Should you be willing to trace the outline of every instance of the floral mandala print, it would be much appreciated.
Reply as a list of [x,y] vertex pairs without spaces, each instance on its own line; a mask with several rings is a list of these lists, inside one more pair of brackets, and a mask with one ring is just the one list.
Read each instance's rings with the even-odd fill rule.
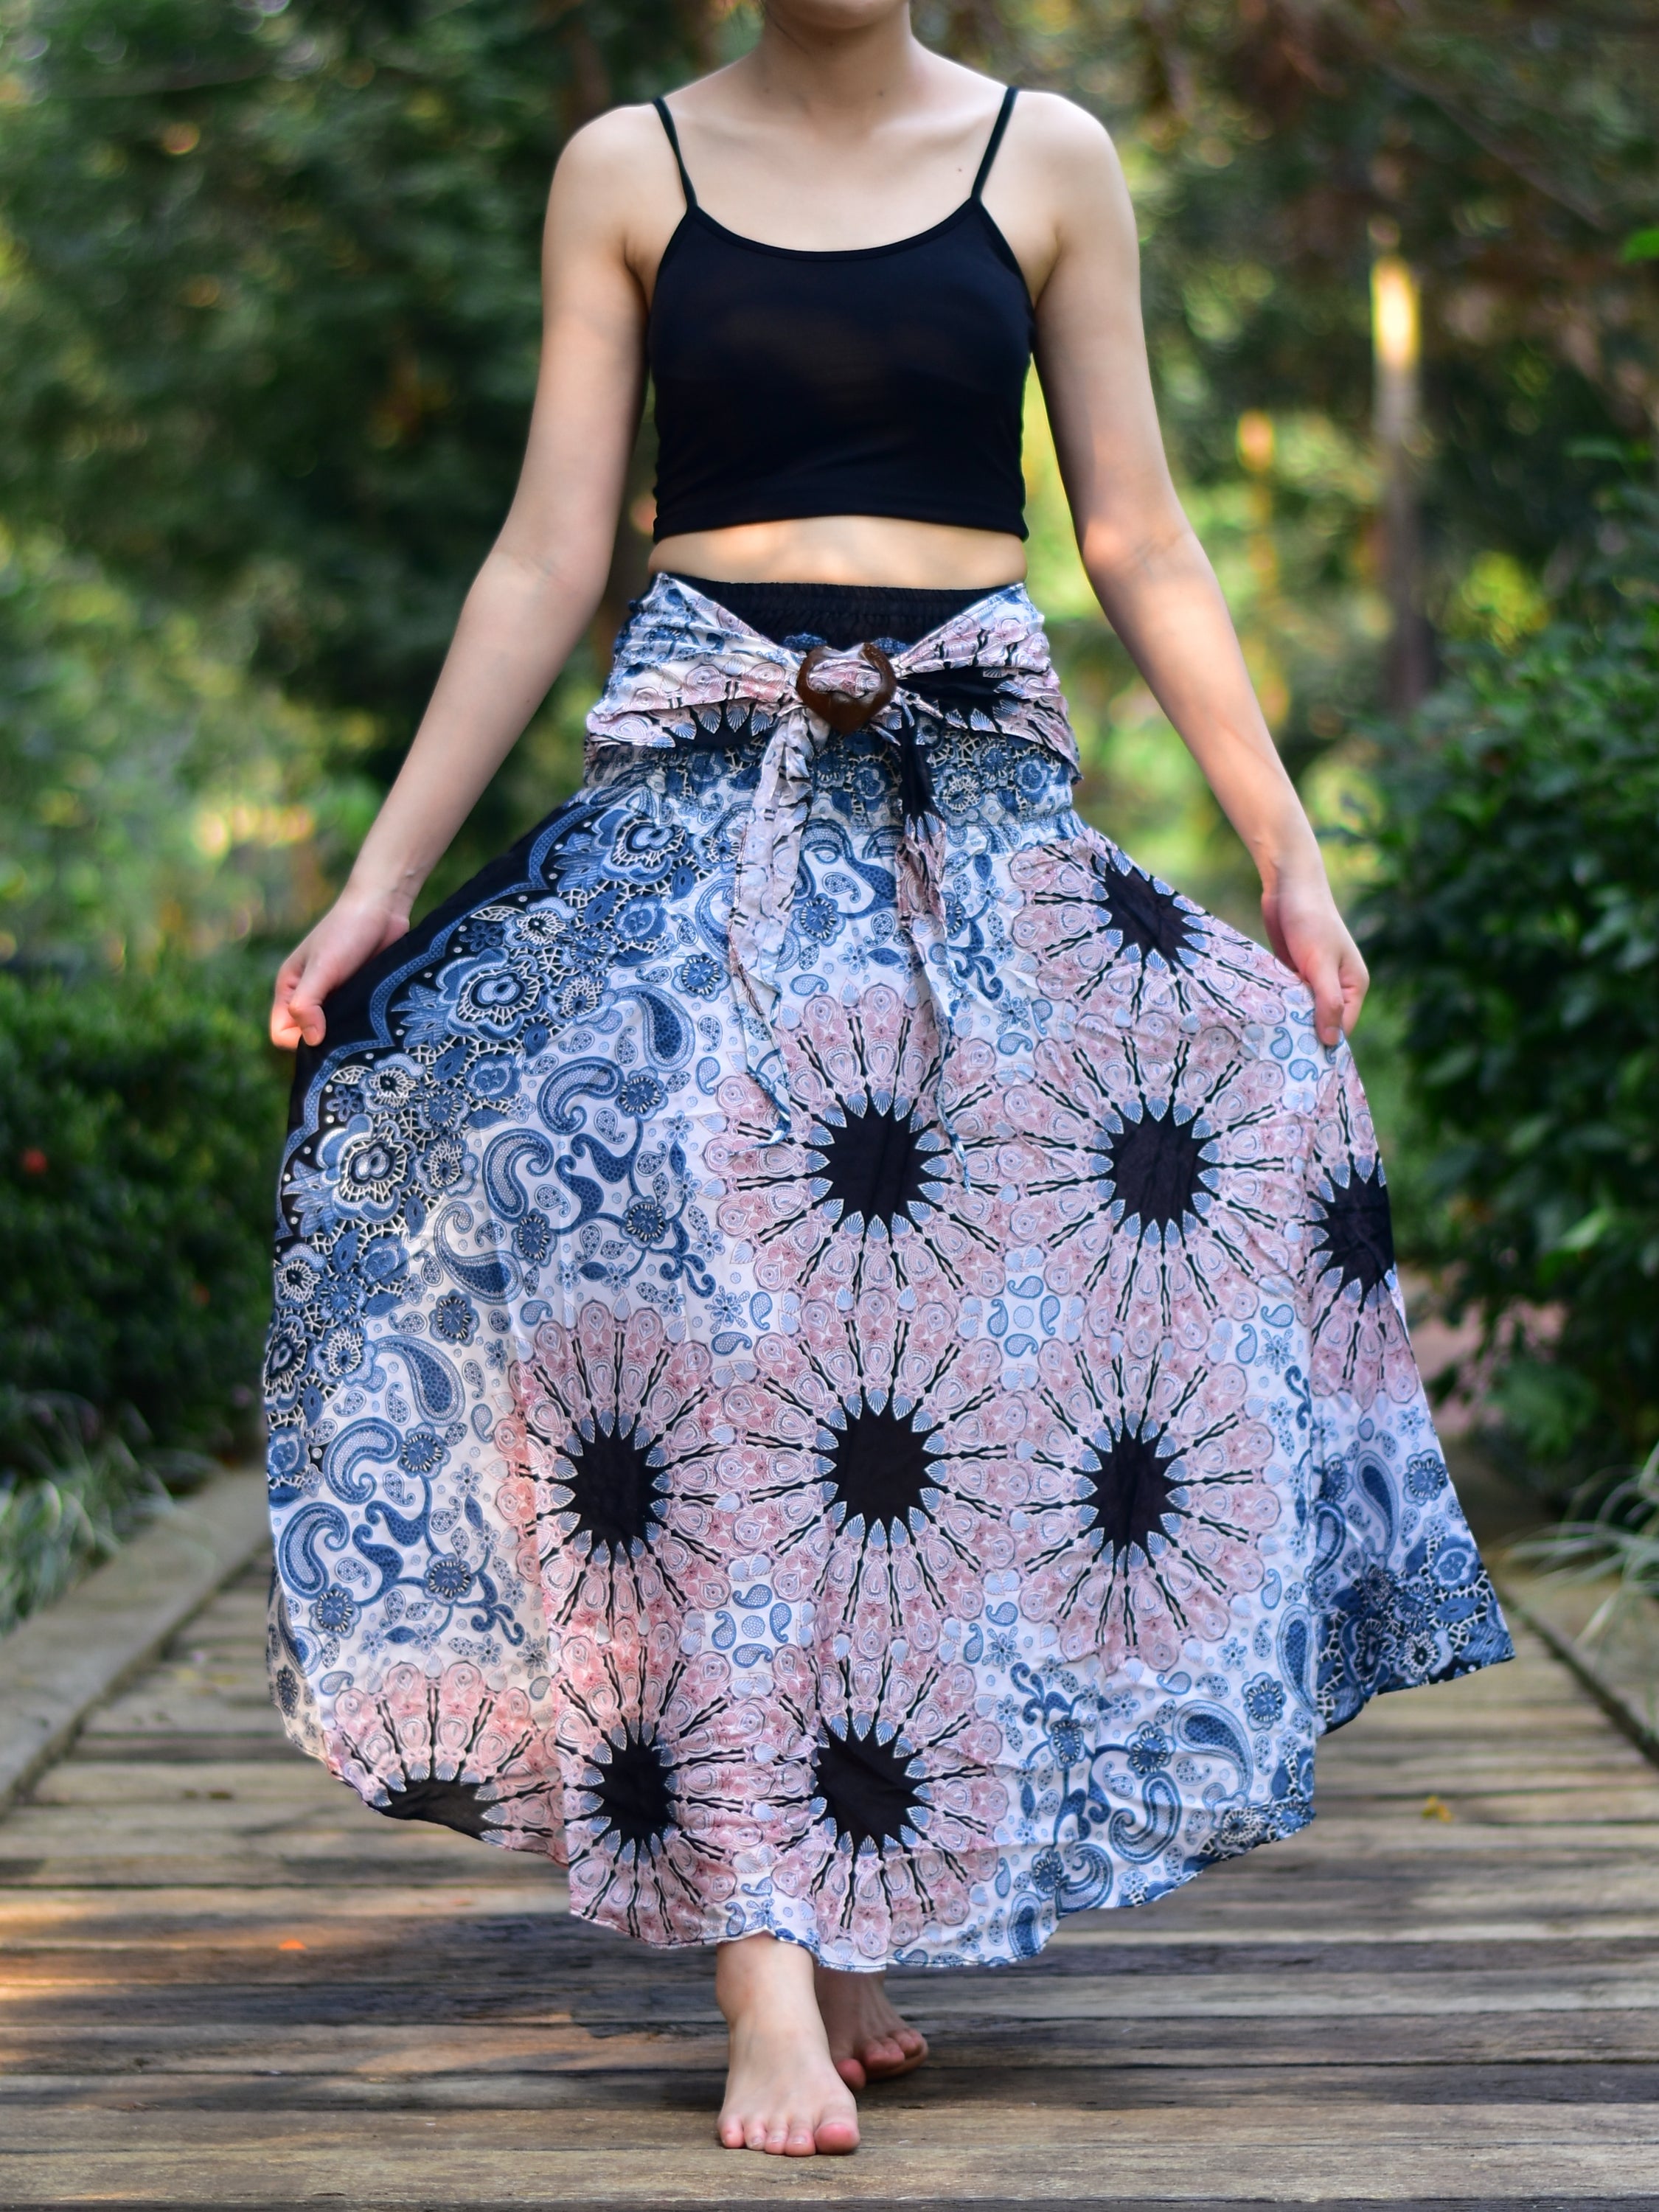
[[1076,755],[1036,612],[1018,586],[993,592],[889,661],[891,691],[860,653],[819,655],[804,698],[799,647],[776,646],[678,580],[658,577],[621,638],[578,794],[329,999],[325,1045],[300,1054],[283,1174],[265,1392],[276,1570],[268,1634],[272,1688],[288,1734],[374,1809],[568,1864],[573,1911],[653,1945],[784,1936],[837,1968],[995,1964],[1034,1956],[1068,1912],[1138,1905],[1311,1818],[1316,1740],[1381,1691],[1447,1678],[1507,1656],[1508,1635],[1449,1482],[1406,1337],[1377,1146],[1349,1053],[1319,1046],[1306,991],[1266,953],[1129,861],[1072,810]]
[[931,1302],[894,1312],[891,1336],[877,1338],[872,1359],[853,1316],[817,1301],[809,1303],[796,1335],[763,1338],[757,1348],[755,1380],[729,1389],[725,1408],[737,1438],[732,1460],[745,1504],[733,1533],[744,1550],[776,1561],[776,1585],[786,1595],[811,1599],[819,1638],[837,1654],[886,1652],[900,1635],[920,1651],[937,1650],[946,1623],[972,1619],[982,1607],[985,1572],[1013,1564],[1012,1518],[1028,1488],[1016,1451],[1022,1411],[999,1387],[999,1361],[993,1345],[961,1341],[948,1304]]
[[1206,1006],[1231,1022],[1277,1024],[1285,1018],[1284,996],[1250,945],[1177,892],[1139,870],[1105,839],[1091,835],[1067,843],[1030,848],[1016,856],[1009,872],[1024,896],[1011,935],[1036,959],[1041,987],[1059,1000],[1121,1012],[1132,1023],[1152,1009],[1176,1001],[1185,1010]]
[[1179,1021],[1163,1011],[1127,1029],[1084,1018],[1072,1040],[1047,1039],[1037,1049],[1034,1075],[1012,1087],[1001,1109],[1012,1138],[995,1130],[987,1145],[1017,1193],[1010,1224],[1016,1241],[1046,1253],[1045,1278],[1051,1291],[1082,1304],[1091,1334],[1123,1334],[1138,1345],[1168,1339],[1190,1348],[1204,1344],[1218,1316],[1242,1322],[1255,1312],[1264,1282],[1287,1287],[1292,1278],[1306,1137],[1284,1111],[1285,1073],[1214,1018]]
[[621,1611],[638,1623],[678,1616],[688,1605],[720,1605],[727,1588],[717,1504],[720,1422],[709,1385],[713,1361],[705,1346],[670,1340],[660,1317],[646,1309],[619,1320],[609,1305],[595,1299],[581,1309],[574,1328],[548,1320],[537,1328],[531,1359],[514,1367],[508,1376],[516,1410],[496,1427],[495,1440],[509,1474],[496,1494],[502,1516],[525,1533],[520,1571],[540,1579],[550,1632],[601,1628]]
[[1386,1180],[1371,1121],[1351,1063],[1340,1073],[1333,1072],[1322,1088],[1314,1142],[1310,1283],[1315,1388],[1351,1394],[1358,1405],[1369,1407],[1381,1392],[1397,1403],[1407,1403],[1416,1393],[1418,1379],[1401,1304]]
[[520,1689],[495,1690],[479,1668],[462,1661],[434,1677],[410,1662],[393,1666],[373,1692],[347,1688],[336,1704],[329,1762],[376,1808],[398,1818],[434,1821],[487,1840],[563,1857],[565,1826],[556,1759],[529,1698]]
[[1109,1666],[1133,1656],[1159,1670],[1176,1667],[1184,1649],[1219,1644],[1231,1626],[1233,1601],[1258,1590],[1266,1574],[1259,1540],[1279,1520],[1279,1506],[1267,1477],[1274,1446],[1271,1431],[1244,1412],[1249,1386],[1243,1370],[1224,1362],[1183,1372],[1172,1358],[1137,1361],[1056,1343],[1045,1347],[1036,1401],[1047,1419],[1029,1448],[1038,1482],[1020,1559],[1034,1617],[1054,1620],[1067,1659],[1097,1649]]
[[571,1634],[562,1644],[565,1808],[573,1911],[632,1936],[660,1944],[714,1940],[744,1841],[758,1841],[758,1827],[749,1814],[752,1784],[728,1662],[713,1650],[687,1657],[672,1626],[664,1623],[643,1637],[594,1631]]
[[730,1134],[710,1145],[708,1158],[726,1183],[716,1216],[721,1229],[753,1244],[757,1279],[780,1296],[786,1314],[815,1294],[858,1313],[871,1301],[929,1293],[958,1312],[963,1298],[996,1290],[1001,1280],[1006,1231],[994,1197],[963,1186],[930,1102],[938,1086],[942,1055],[930,1010],[909,1003],[896,988],[880,984],[842,999],[815,994],[782,1041],[805,1133],[796,1143],[772,1142],[753,1087],[735,1078],[722,1092]]
[[780,1729],[772,1805],[784,1837],[773,1877],[781,1892],[806,1907],[816,1948],[829,1964],[848,1966],[872,1964],[925,1946],[930,1929],[947,1936],[972,1914],[975,1889],[994,1877],[1008,1793],[995,1771],[1001,1743],[996,1728],[975,1716],[974,1673],[963,1665],[914,1653],[901,1640],[890,1654],[848,1657],[823,1668],[793,1653],[777,1671],[775,1696]]

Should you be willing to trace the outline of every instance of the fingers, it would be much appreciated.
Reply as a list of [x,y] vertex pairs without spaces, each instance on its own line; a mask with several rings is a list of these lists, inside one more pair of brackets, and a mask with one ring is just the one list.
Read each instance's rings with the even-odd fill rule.
[[1261,904],[1264,924],[1271,948],[1277,958],[1285,966],[1294,968],[1296,964],[1280,920],[1277,898],[1264,895]]
[[319,996],[307,987],[290,1000],[290,1010],[307,1045],[314,1048],[323,1042],[327,1030]]
[[1314,994],[1316,1034],[1327,1047],[1334,1048],[1345,1036],[1352,1035],[1369,988],[1369,974],[1358,951],[1351,946],[1335,961],[1310,960],[1304,978]]
[[295,956],[284,964],[276,979],[270,1024],[270,1040],[279,1049],[295,1050],[301,1042],[313,1048],[322,1042],[327,1029],[320,1002],[325,991],[321,981]]
[[1313,973],[1304,976],[1314,995],[1316,1030],[1322,1043],[1331,1049],[1341,1042],[1345,1031],[1345,999],[1340,974],[1334,964],[1320,962]]
[[1334,1049],[1355,1026],[1369,987],[1369,977],[1364,963],[1325,890],[1316,902],[1298,903],[1277,894],[1263,894],[1262,910],[1267,933],[1276,956],[1299,975],[1313,996],[1316,1031],[1322,1045]]

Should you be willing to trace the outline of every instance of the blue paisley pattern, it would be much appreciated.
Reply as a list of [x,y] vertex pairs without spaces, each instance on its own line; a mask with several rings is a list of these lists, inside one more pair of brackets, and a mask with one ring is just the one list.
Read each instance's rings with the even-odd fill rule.
[[672,579],[658,579],[620,640],[578,795],[331,1000],[326,1046],[301,1054],[281,1179],[266,1385],[274,1531],[271,1680],[290,1734],[374,1807],[567,1863],[575,1911],[657,1943],[775,1933],[837,1966],[988,1964],[1034,1955],[1066,1911],[1143,1902],[1311,1818],[1316,1740],[1380,1691],[1450,1677],[1510,1656],[1509,1638],[1449,1483],[1406,1337],[1376,1142],[1348,1051],[1318,1045],[1307,993],[1266,953],[1136,867],[1072,809],[1076,756],[1036,613],[1019,587],[993,593],[918,644],[802,659]]

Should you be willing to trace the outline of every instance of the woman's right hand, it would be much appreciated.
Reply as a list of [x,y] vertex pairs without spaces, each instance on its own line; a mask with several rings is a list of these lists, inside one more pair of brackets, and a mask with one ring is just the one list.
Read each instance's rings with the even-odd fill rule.
[[337,900],[284,962],[276,977],[270,1025],[271,1042],[282,1049],[295,1050],[301,1041],[315,1048],[326,1035],[323,1000],[373,957],[408,932],[409,910],[384,894],[366,894],[348,885]]

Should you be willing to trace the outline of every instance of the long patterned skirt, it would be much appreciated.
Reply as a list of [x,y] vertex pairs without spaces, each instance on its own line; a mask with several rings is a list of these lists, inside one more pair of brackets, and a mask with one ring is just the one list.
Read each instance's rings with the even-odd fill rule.
[[1318,1044],[1307,991],[1267,953],[1137,867],[1073,811],[1075,753],[1037,615],[1019,587],[993,593],[915,646],[797,653],[672,580],[659,580],[621,637],[580,793],[331,1000],[325,1044],[301,1054],[282,1178],[268,1392],[275,1539],[271,1680],[290,1733],[374,1808],[568,1863],[574,1911],[658,1944],[702,1943],[769,1931],[837,1967],[995,1963],[1034,1955],[1066,1911],[1141,1903],[1312,1818],[1314,1744],[1377,1692],[1452,1677],[1510,1655],[1501,1616],[1449,1485],[1406,1336],[1377,1145],[1348,1049]]

